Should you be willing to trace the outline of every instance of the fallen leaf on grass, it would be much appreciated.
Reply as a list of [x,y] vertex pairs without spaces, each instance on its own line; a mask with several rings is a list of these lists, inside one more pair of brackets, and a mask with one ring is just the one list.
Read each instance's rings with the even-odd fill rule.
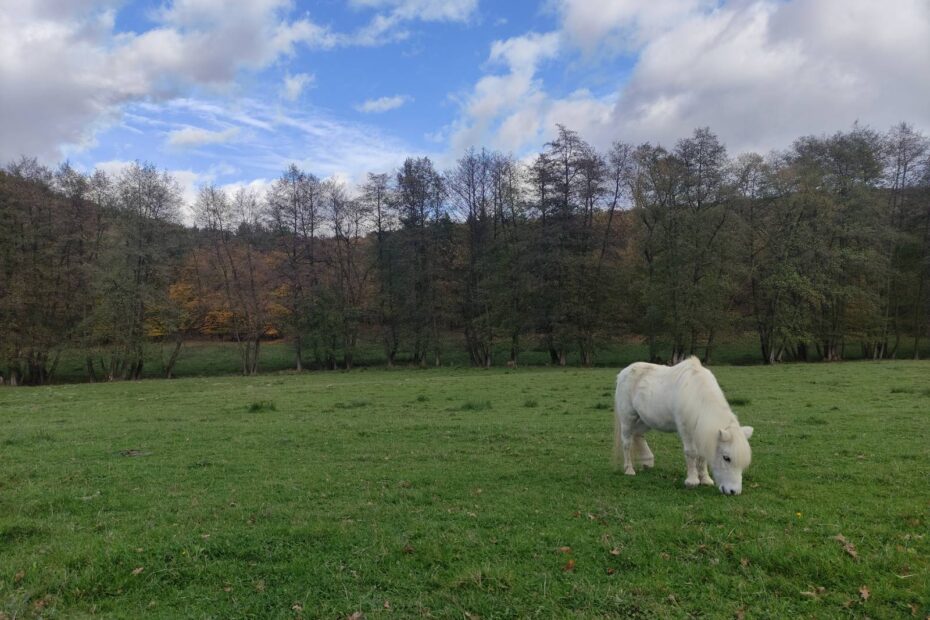
[[736,610],[735,615],[736,620],[745,620],[745,608],[740,607]]
[[415,550],[413,546],[408,543],[409,544],[405,544],[402,550],[404,554],[410,554],[414,553]]
[[294,603],[291,607],[292,610],[299,613],[304,609],[300,603]]
[[391,609],[391,605],[389,601],[387,600],[385,600],[383,604],[384,609],[390,610]]
[[616,569],[615,569],[611,567],[607,568],[607,573],[608,575],[612,575],[615,574],[616,570]]
[[359,611],[357,611],[347,617],[347,620],[364,620],[365,616],[363,612]]
[[47,607],[51,602],[51,595],[47,594],[40,599],[33,601],[33,607],[35,611],[41,611]]
[[748,558],[741,558],[740,561],[740,565],[744,568],[748,567],[749,563],[749,562]]
[[21,570],[16,573],[15,573],[13,581],[15,585],[16,584],[23,580],[25,576],[25,571]]
[[569,554],[573,553],[572,552],[572,548],[569,546],[560,546],[558,550],[562,553]]
[[565,572],[570,572],[574,571],[575,567],[575,560],[573,559],[569,559],[563,567],[562,570]]
[[131,571],[132,575],[138,575],[142,573],[144,571],[144,567],[141,567],[141,566],[136,568]]
[[610,555],[617,556],[619,556],[621,552],[619,548],[614,548],[609,551]]
[[866,585],[862,585],[859,589],[859,594],[863,601],[867,601],[870,597],[871,593],[869,589]]
[[838,534],[832,538],[841,543],[843,546],[844,551],[854,559],[858,557],[858,554],[854,544],[849,541],[841,534]]

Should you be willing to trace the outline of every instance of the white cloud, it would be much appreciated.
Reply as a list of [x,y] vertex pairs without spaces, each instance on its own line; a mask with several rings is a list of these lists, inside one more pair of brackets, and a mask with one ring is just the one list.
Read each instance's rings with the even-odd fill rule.
[[365,8],[382,10],[387,9],[391,15],[401,19],[409,20],[461,22],[466,21],[473,15],[478,5],[478,0],[350,0],[350,5],[359,8]]
[[540,61],[554,57],[558,54],[560,47],[560,38],[558,33],[551,33],[541,34],[532,32],[525,35],[504,40],[493,41],[488,61],[506,64],[512,73],[533,73]]
[[589,53],[600,47],[616,52],[634,50],[696,14],[716,7],[720,3],[716,0],[601,0],[594,2],[587,0],[559,0],[556,4],[562,23],[562,28],[572,43]]
[[[167,101],[195,87],[228,88],[242,70],[258,70],[295,53],[299,45],[321,50],[359,43],[350,36],[333,32],[306,16],[290,19],[292,0],[238,0],[233,10],[222,0],[172,0],[150,14],[155,26],[142,32],[116,32],[116,0],[25,0],[0,6],[0,139],[0,162],[26,153],[54,160],[77,146],[90,144],[99,128],[117,122],[125,104],[136,101]],[[408,9],[399,5],[393,7],[399,19],[407,19]],[[296,83],[286,92],[295,92]]]
[[847,129],[856,119],[882,130],[904,119],[930,130],[930,4],[922,0],[899,0],[892,5],[861,0],[795,0],[788,2],[733,3],[712,11],[697,13],[645,43],[629,83],[621,90],[610,122],[611,134],[629,139],[670,141],[690,133],[695,127],[710,125],[734,151],[785,147],[801,135]]
[[403,27],[405,23],[413,21],[434,22],[467,22],[477,9],[478,0],[350,0],[349,5],[359,9],[373,9],[386,12],[378,12],[368,24],[349,38],[353,43],[359,45],[376,45],[407,39],[411,33]]
[[196,127],[186,127],[182,129],[169,132],[167,143],[171,146],[182,147],[190,147],[211,144],[216,144],[229,142],[239,134],[239,129],[234,127],[221,131],[212,131]]
[[132,165],[133,161],[123,160],[110,160],[99,162],[95,165],[95,169],[99,170],[105,173],[109,176],[115,176],[123,172],[127,168]]
[[[930,133],[930,4],[924,0],[896,0],[893,4],[861,0],[674,0],[659,2],[648,0],[555,0],[559,29],[545,34],[532,33],[491,44],[489,62],[506,64],[510,72],[484,74],[460,102],[461,114],[451,126],[451,148],[455,152],[472,145],[487,145],[522,152],[539,147],[553,135],[556,123],[566,124],[603,149],[614,139],[671,143],[704,125],[719,133],[732,152],[788,147],[796,137],[845,129],[857,120],[883,130],[904,119]],[[598,95],[582,88],[568,95],[552,95],[538,73],[542,61],[556,57],[569,72],[581,68],[587,76],[599,66],[607,91]],[[632,57],[632,69],[610,87],[608,70],[623,57]],[[572,54],[580,54],[580,63],[571,65]]]
[[227,193],[227,195],[232,196],[241,189],[245,189],[253,191],[257,196],[264,196],[272,185],[275,180],[263,178],[259,178],[248,181],[239,181],[220,185],[220,188]]
[[[493,42],[488,59],[490,65],[504,65],[508,71],[503,74],[485,75],[475,85],[473,91],[464,98],[462,104],[464,115],[457,121],[452,137],[452,146],[456,152],[472,146],[488,144],[500,148],[517,149],[524,145],[527,137],[537,130],[540,112],[536,110],[545,100],[541,82],[535,77],[540,62],[556,57],[561,49],[561,36],[556,32],[543,34],[532,32],[525,35]],[[506,119],[496,137],[491,130],[506,115]]]
[[134,103],[128,110],[138,124],[145,124],[147,118],[160,119],[180,113],[194,126],[214,126],[238,129],[235,141],[224,146],[222,153],[222,164],[214,165],[201,175],[199,181],[221,181],[228,185],[248,185],[256,179],[274,179],[292,162],[321,178],[339,175],[358,183],[363,180],[368,172],[389,172],[398,166],[407,155],[417,153],[401,141],[368,124],[341,121],[309,105],[292,106],[243,98],[230,105],[193,99],[176,100],[163,103]]
[[287,100],[292,102],[297,100],[305,89],[313,84],[315,80],[314,74],[300,73],[293,75],[287,74],[284,79],[281,94]]
[[397,95],[393,96],[386,96],[375,99],[370,99],[365,101],[361,104],[355,106],[355,109],[364,113],[380,113],[399,108],[412,100],[412,97],[405,95]]

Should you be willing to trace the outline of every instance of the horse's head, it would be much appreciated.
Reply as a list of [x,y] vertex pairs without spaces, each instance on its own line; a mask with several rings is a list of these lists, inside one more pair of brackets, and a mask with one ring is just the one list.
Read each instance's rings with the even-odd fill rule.
[[717,446],[715,455],[710,465],[719,490],[726,495],[740,495],[742,488],[742,473],[749,465],[751,461],[751,451],[748,439],[753,435],[753,428],[749,426],[739,426],[735,424],[719,430]]

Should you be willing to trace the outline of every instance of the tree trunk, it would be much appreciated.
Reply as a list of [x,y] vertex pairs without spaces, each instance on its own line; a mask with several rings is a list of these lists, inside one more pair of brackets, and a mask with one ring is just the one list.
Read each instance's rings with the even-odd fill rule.
[[166,364],[165,371],[165,376],[169,379],[173,378],[173,370],[179,356],[183,344],[183,340],[179,335],[176,339],[174,348]]

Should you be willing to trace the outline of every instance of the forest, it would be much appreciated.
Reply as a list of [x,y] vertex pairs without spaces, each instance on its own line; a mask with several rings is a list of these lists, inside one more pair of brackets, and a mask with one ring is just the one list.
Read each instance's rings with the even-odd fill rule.
[[0,172],[0,377],[8,385],[50,383],[63,352],[81,356],[89,382],[140,379],[147,347],[157,344],[170,351],[162,372],[169,378],[186,342],[208,339],[235,342],[243,374],[257,374],[262,343],[284,339],[292,349],[294,370],[352,368],[361,342],[378,344],[385,365],[439,366],[452,347],[465,351],[473,366],[518,365],[522,350],[543,349],[553,365],[566,365],[569,353],[586,366],[617,340],[640,339],[654,361],[673,362],[693,353],[710,362],[720,341],[749,336],[757,343],[759,362],[839,360],[850,355],[881,359],[919,355],[930,324],[930,162],[927,138],[904,122],[883,133],[858,124],[837,134],[800,137],[785,151],[731,157],[722,141],[706,127],[668,147],[616,142],[603,153],[565,126],[538,154],[526,158],[485,150],[468,150],[446,171],[426,157],[409,157],[398,170],[377,172],[353,186],[290,165],[264,193],[205,184],[193,205],[183,205],[178,181],[153,165],[139,161],[114,174],[80,172],[66,162],[51,168],[25,156]]

